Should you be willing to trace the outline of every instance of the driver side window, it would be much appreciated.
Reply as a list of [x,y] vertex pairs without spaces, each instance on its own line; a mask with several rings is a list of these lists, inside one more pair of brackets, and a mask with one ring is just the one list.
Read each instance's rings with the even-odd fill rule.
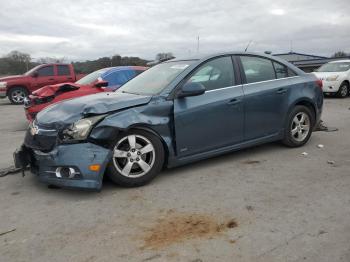
[[213,90],[225,87],[233,86],[234,82],[234,72],[231,57],[227,56],[226,57],[222,57],[211,60],[203,64],[198,68],[194,72],[187,82],[195,82],[200,83],[205,86],[206,90]]
[[46,67],[42,67],[36,72],[38,72],[38,76],[40,77],[47,76],[54,76],[54,67],[52,66],[44,66]]

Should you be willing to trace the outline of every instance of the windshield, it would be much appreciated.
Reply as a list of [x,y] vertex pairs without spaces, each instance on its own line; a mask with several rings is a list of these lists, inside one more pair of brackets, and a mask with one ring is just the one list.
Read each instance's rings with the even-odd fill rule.
[[154,95],[158,94],[163,90],[182,72],[191,64],[196,60],[191,61],[178,61],[162,63],[155,66],[149,69],[133,79],[128,82],[121,87],[117,92],[123,92],[136,94],[147,95]]
[[39,66],[41,65],[37,66],[31,69],[25,73],[23,74],[27,76],[32,75],[32,73],[36,72],[41,66]]
[[338,62],[336,63],[329,63],[325,64],[318,69],[317,72],[342,72],[346,71],[350,69],[350,62]]
[[89,74],[79,80],[74,83],[78,84],[83,85],[88,85],[92,84],[97,81],[99,77],[109,69],[102,69],[97,71],[96,71]]

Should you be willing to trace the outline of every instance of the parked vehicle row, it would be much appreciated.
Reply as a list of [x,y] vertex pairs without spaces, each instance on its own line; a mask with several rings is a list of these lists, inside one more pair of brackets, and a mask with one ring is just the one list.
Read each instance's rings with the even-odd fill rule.
[[322,82],[312,74],[307,74],[285,61],[268,55],[244,52],[231,52],[201,57],[179,60],[175,59],[156,65],[129,81],[115,92],[105,92],[63,101],[52,105],[39,112],[27,132],[23,145],[14,153],[15,165],[24,168],[28,166],[45,183],[57,186],[101,190],[104,173],[119,185],[128,187],[144,185],[153,179],[165,167],[169,168],[259,144],[279,140],[289,147],[298,147],[304,145],[309,139],[315,126],[320,119],[323,105]]
[[43,64],[35,67],[22,75],[9,76],[0,78],[0,98],[8,97],[12,104],[23,104],[24,100],[29,94],[38,89],[44,86],[51,85],[68,82],[74,82],[78,80],[84,76],[83,74],[76,74],[72,65],[70,64]]
[[30,95],[24,99],[25,111],[27,119],[30,121],[34,120],[36,114],[46,107],[52,104],[68,99],[103,92],[110,92],[114,91],[131,79],[141,73],[145,71],[148,67],[132,66],[120,66],[116,67],[104,68],[87,75],[74,83],[67,83],[45,86],[35,91]]

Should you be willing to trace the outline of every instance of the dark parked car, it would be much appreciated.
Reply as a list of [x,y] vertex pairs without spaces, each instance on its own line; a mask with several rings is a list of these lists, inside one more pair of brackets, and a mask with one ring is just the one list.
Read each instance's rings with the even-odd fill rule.
[[323,96],[320,82],[314,75],[305,73],[283,60],[263,54],[247,53],[224,53],[194,59],[172,60],[157,65],[131,80],[114,93],[102,93],[66,101],[50,106],[39,113],[27,132],[23,146],[15,154],[15,162],[17,167],[25,167],[29,165],[42,181],[53,185],[101,190],[103,174],[107,175],[115,182],[123,186],[138,186],[143,185],[155,177],[163,167],[173,167],[258,144],[280,140],[289,147],[303,146],[309,139],[313,130],[321,115],[323,103]]

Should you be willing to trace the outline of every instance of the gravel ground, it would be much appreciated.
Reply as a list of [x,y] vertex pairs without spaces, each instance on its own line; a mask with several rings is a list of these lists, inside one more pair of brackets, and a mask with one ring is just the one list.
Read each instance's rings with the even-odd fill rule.
[[[190,261],[312,261],[321,262],[350,261],[350,175],[349,170],[350,140],[349,99],[326,99],[323,117],[327,125],[338,127],[340,131],[331,133],[321,132],[314,133],[310,142],[302,148],[292,149],[286,148],[277,143],[273,143],[229,154],[175,169],[165,171],[149,185],[139,188],[127,189],[117,187],[106,180],[101,193],[48,188],[27,172],[24,179],[19,173],[0,178],[0,260],[5,262],[20,261],[50,262],[57,261]],[[0,100],[0,169],[12,165],[12,153],[22,142],[26,125],[22,107],[10,105],[7,100]],[[317,148],[322,143],[325,148]],[[301,154],[307,152],[307,157]]]

